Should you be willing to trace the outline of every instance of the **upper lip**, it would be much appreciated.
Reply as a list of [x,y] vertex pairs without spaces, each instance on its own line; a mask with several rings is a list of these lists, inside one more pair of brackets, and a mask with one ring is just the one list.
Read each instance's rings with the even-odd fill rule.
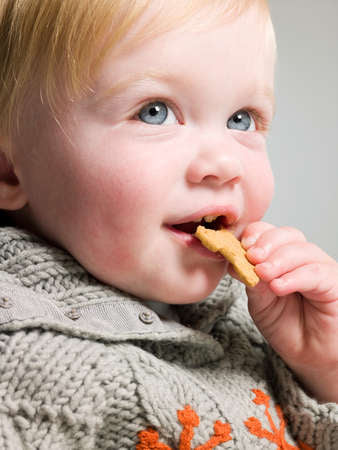
[[182,218],[170,222],[169,225],[179,225],[184,223],[193,222],[201,219],[206,216],[225,216],[225,225],[228,226],[233,225],[238,220],[239,216],[237,209],[233,206],[229,205],[230,206],[210,207],[206,207],[199,210]]

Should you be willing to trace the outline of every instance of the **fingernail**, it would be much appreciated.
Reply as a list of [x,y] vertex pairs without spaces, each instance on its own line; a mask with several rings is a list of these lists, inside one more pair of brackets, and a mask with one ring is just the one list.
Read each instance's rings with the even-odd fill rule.
[[261,264],[259,264],[259,269],[264,271],[271,270],[271,269],[273,266],[274,265],[269,262],[265,262]]
[[249,254],[256,259],[264,259],[266,255],[266,250],[262,248],[258,247],[256,248],[250,248],[248,251]]
[[244,238],[243,239],[241,242],[243,247],[246,249],[254,245],[257,240],[258,236],[259,235],[254,235]]

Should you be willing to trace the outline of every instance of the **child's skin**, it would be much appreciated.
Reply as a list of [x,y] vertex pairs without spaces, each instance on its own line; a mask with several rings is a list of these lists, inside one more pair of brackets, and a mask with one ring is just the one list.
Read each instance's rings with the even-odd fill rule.
[[[251,10],[233,22],[196,32],[192,23],[159,36],[131,49],[121,44],[117,55],[111,54],[106,60],[94,86],[95,95],[67,105],[60,127],[37,101],[32,101],[30,114],[35,124],[26,119],[13,147],[13,166],[18,183],[1,182],[0,207],[16,210],[13,219],[66,249],[97,278],[143,298],[178,304],[200,301],[212,291],[229,268],[224,259],[205,250],[190,234],[176,232],[169,226],[210,215],[226,215],[232,222],[230,227],[248,249],[248,255],[262,281],[255,288],[247,289],[250,314],[262,333],[314,396],[323,401],[338,401],[338,264],[315,245],[307,242],[301,232],[292,228],[277,228],[260,221],[270,203],[273,193],[273,179],[265,147],[267,128],[273,117],[274,52],[257,25],[257,11]],[[156,109],[144,110],[145,105],[156,101]],[[233,114],[242,110],[242,120]]]

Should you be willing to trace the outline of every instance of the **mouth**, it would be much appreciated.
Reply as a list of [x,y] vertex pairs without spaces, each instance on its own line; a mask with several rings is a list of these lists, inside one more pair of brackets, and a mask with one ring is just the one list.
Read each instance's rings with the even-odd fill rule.
[[223,228],[228,228],[237,221],[237,214],[231,210],[225,214],[217,215],[206,215],[198,217],[198,215],[194,215],[187,218],[187,220],[176,224],[166,225],[169,229],[179,242],[180,242],[185,246],[195,251],[202,256],[212,260],[225,261],[224,257],[219,253],[210,252],[194,235],[198,226],[202,225],[206,228],[216,230]]
[[225,228],[230,225],[229,221],[225,215],[215,216],[208,215],[198,219],[178,224],[171,225],[171,227],[178,231],[182,232],[187,234],[194,235],[197,229],[197,227],[201,225],[208,229],[218,230],[222,228]]

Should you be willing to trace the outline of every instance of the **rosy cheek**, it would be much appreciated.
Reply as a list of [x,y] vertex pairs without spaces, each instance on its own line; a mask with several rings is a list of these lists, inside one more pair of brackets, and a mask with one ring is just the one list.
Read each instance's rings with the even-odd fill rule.
[[274,180],[270,165],[267,158],[263,158],[255,162],[255,164],[251,166],[251,169],[254,174],[251,180],[247,202],[252,205],[252,220],[260,220],[267,210],[272,200],[274,191]]
[[98,207],[97,211],[104,223],[105,227],[112,227],[114,232],[124,236],[131,236],[138,232],[144,225],[145,219],[149,211],[149,202],[151,203],[150,193],[148,188],[134,171],[133,175],[117,169],[115,173],[97,180],[101,184],[101,188],[95,197]]
[[244,167],[245,178],[243,180],[246,209],[246,220],[251,221],[260,220],[270,205],[274,191],[274,179],[267,153],[266,152],[266,145],[264,137],[258,133],[254,132],[250,133],[241,133],[239,137],[243,146],[243,154],[242,163]]

